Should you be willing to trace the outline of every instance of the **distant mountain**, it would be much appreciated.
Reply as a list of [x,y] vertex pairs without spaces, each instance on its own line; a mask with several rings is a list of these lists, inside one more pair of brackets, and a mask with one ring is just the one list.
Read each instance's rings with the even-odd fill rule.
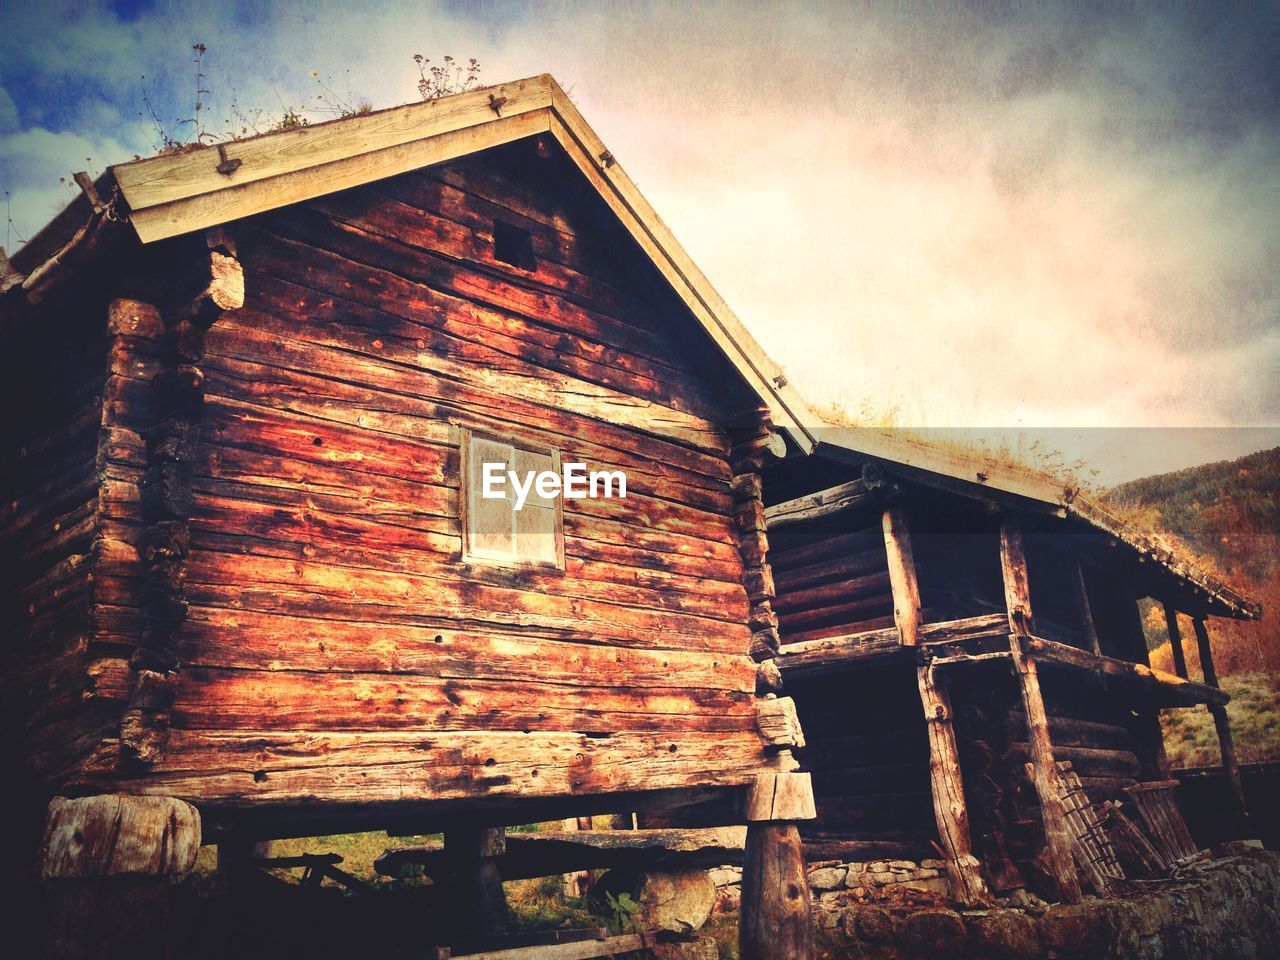
[[1128,482],[1105,492],[1104,499],[1128,515],[1137,515],[1185,544],[1199,560],[1238,589],[1264,605],[1262,622],[1243,625],[1215,619],[1213,628],[1219,672],[1238,672],[1261,669],[1280,670],[1280,477],[1280,446],[1233,460],[1211,463]]

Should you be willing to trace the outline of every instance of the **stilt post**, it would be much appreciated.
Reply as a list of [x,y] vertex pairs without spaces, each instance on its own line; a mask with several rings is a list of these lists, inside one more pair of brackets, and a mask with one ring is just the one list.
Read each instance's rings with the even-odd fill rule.
[[[1213,704],[1207,706],[1213,718],[1220,746],[1220,752],[1224,774],[1231,787],[1241,819],[1248,817],[1247,803],[1237,759],[1229,720],[1225,706]],[[1204,683],[1214,687],[1219,687],[1206,620],[1197,617],[1193,622]]]
[[901,643],[905,646],[915,646],[918,641],[918,635],[922,617],[920,596],[916,571],[905,517],[901,507],[894,504],[883,513],[882,523],[894,610],[894,617]]
[[49,805],[45,826],[41,866],[50,901],[47,957],[57,960],[126,956],[133,960],[159,960],[170,955],[168,887],[192,871],[200,845],[200,818],[194,807],[174,798],[101,795],[74,799],[56,798]]
[[775,772],[760,775],[747,793],[745,814],[748,825],[743,868],[739,936],[741,960],[812,960],[814,955],[813,924],[803,845],[795,822],[816,817],[811,781],[807,773]]
[[1083,567],[1077,562],[1075,572],[1076,594],[1080,617],[1091,650],[1095,656],[1102,656],[1102,651],[1088,595],[1087,584]]
[[505,829],[501,828],[461,828],[444,832],[444,852],[450,862],[454,913],[452,918],[457,932],[464,938],[481,938],[505,932],[509,925],[509,909],[498,868],[492,859],[506,853]]
[[944,685],[939,684],[933,667],[926,664],[918,667],[918,683],[929,735],[931,785],[935,817],[941,846],[945,854],[952,897],[966,908],[990,902],[990,893],[982,876],[979,863],[972,851],[970,824],[964,793],[959,753],[952,719],[953,715],[949,691]]
[[1039,800],[1045,836],[1048,865],[1063,900],[1074,903],[1081,900],[1082,894],[1072,855],[1065,811],[1060,795],[1057,770],[1049,733],[1048,722],[1035,661],[1025,655],[1021,640],[1031,632],[1033,621],[1024,545],[1020,526],[1011,518],[1001,523],[1000,553],[1010,630],[1010,649],[1025,712],[1032,763],[1032,781]]
[[[929,735],[932,797],[939,838],[945,855],[952,894],[956,901],[966,906],[976,906],[989,900],[989,893],[973,852],[959,754],[953,726],[949,691],[936,682],[935,672],[929,664],[918,666],[918,684]],[[918,579],[905,515],[901,507],[895,504],[884,511],[882,523],[896,623],[903,646],[916,646],[922,617]]]
[[1176,675],[1183,679],[1188,679],[1188,672],[1176,608],[1166,602],[1163,607],[1174,667]]

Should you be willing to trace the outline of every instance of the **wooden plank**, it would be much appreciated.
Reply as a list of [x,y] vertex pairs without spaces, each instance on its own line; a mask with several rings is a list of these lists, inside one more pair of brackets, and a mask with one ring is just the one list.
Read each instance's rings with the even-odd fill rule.
[[1046,852],[1049,866],[1062,898],[1071,903],[1080,902],[1081,893],[1073,859],[1060,785],[1035,663],[1033,659],[1023,656],[1016,636],[1011,639],[1011,650],[1017,672],[1023,708],[1027,718],[1027,727],[1032,759],[1027,769],[1039,800],[1046,843]]
[[971,907],[990,901],[990,894],[972,850],[969,819],[965,799],[959,752],[954,732],[949,691],[937,683],[933,665],[922,665],[917,668],[918,686],[928,730],[930,749],[930,772],[934,812],[940,840],[945,856],[952,895],[962,906]]
[[1002,520],[1000,531],[1000,553],[1005,599],[1011,634],[1024,635],[1033,632],[1033,621],[1026,558],[1020,526],[1012,517]]
[[882,522],[894,607],[893,611],[901,643],[905,646],[915,646],[918,642],[922,618],[919,588],[906,519],[901,507],[896,505],[884,511]]
[[[796,675],[897,654],[905,652],[896,627],[783,644],[779,651],[778,665],[785,675]],[[993,614],[953,621],[923,624],[918,638],[922,644],[949,643],[971,638],[1003,637],[1007,635],[1004,614]]]
[[[1219,742],[1223,771],[1231,787],[1237,814],[1243,818],[1249,817],[1247,802],[1235,749],[1229,718],[1224,705],[1212,704],[1208,707],[1213,718]],[[1202,618],[1195,618],[1193,622],[1204,683],[1212,687],[1219,687],[1206,621]]]
[[819,492],[768,507],[765,512],[770,528],[776,529],[791,525],[828,518],[836,514],[875,502],[883,494],[870,488],[860,479],[835,486]]
[[514,120],[525,114],[544,115],[550,99],[551,78],[546,74],[492,87],[483,88],[430,102],[405,105],[338,120],[252,137],[225,145],[226,155],[241,162],[231,174],[218,173],[221,150],[206,146],[112,166],[112,171],[133,213],[209,194],[243,192],[250,185],[327,165],[362,159],[362,167],[344,170],[346,177],[336,189],[343,189],[439,161],[424,160],[395,170],[380,163],[378,153],[446,135],[502,126],[490,103],[490,96],[504,97],[501,119]]
[[1103,655],[1088,596],[1087,585],[1083,567],[1078,561],[1075,565],[1075,577],[1073,581],[1077,607],[1091,651],[1097,656]]
[[[588,830],[510,834],[506,839],[506,852],[495,856],[495,861],[504,881],[550,876],[574,871],[609,869],[709,869],[717,866],[741,864],[745,839],[745,827],[703,829]],[[446,868],[441,844],[389,849],[374,862],[375,869],[382,875],[398,878],[404,866],[423,866],[432,877]]]
[[1163,604],[1163,608],[1170,647],[1176,675],[1183,679],[1188,679],[1188,674],[1181,633],[1177,618],[1177,609],[1167,602]]
[[202,808],[295,807],[299,796],[309,796],[317,806],[374,804],[473,804],[488,800],[510,805],[525,800],[675,789],[744,787],[758,775],[764,756],[758,731],[698,733],[685,730],[672,734],[616,733],[590,736],[576,732],[427,732],[411,730],[395,732],[254,731],[224,732],[173,729],[162,758],[145,779],[134,780],[116,770],[117,744],[108,738],[99,742],[92,757],[68,782],[98,792],[125,785],[134,793],[185,798]]
[[[251,671],[186,666],[179,675],[172,711],[174,725],[193,730],[375,730],[488,731],[497,729],[607,733],[622,731],[666,731],[673,735],[694,730],[749,731],[757,727],[754,694],[676,687],[631,689],[617,683],[596,687],[541,683],[534,676],[523,682],[498,682],[373,673],[329,674],[287,669]],[[780,746],[797,735],[779,718],[779,730],[770,725],[771,743]]]
[[1081,871],[1088,879],[1099,897],[1110,897],[1116,882],[1125,879],[1115,852],[1082,785],[1081,780],[1069,763],[1059,761],[1058,766],[1059,780],[1072,842],[1072,852]]
[[319,166],[234,187],[133,211],[129,218],[142,242],[149,243],[318,197],[376,179],[414,170],[547,131],[549,119],[546,111],[536,110],[521,114],[368,153],[362,153]]
[[1193,705],[1197,703],[1225,705],[1230,699],[1230,695],[1215,687],[1184,679],[1144,665],[1109,657],[1097,657],[1083,650],[1043,638],[1029,636],[1022,638],[1021,644],[1027,655],[1037,660],[1074,667],[1118,679],[1131,681],[1154,690],[1165,705]]
[[617,935],[598,940],[593,939],[571,942],[524,946],[473,953],[454,954],[447,950],[437,955],[446,958],[453,957],[459,960],[591,960],[591,958],[610,957],[642,950],[653,941],[652,937],[639,933]]

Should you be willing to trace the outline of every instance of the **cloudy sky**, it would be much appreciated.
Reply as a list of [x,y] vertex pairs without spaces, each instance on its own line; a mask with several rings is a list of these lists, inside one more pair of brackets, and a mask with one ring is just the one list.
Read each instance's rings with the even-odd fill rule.
[[157,138],[139,93],[142,74],[163,126],[189,137],[195,86],[190,44],[207,45],[202,116],[214,134],[238,126],[233,109],[249,116],[317,103],[323,80],[337,97],[387,106],[416,98],[415,54],[479,58],[486,83],[552,71],[739,315],[812,400],[917,426],[1015,432],[1096,462],[1106,482],[1280,444],[1280,331],[1275,269],[1280,239],[1280,6],[1217,13],[1080,9],[1011,13],[1002,5],[940,12],[907,5],[544,5],[531,3],[303,4],[7,4],[0,14],[0,189],[11,193],[6,248],[18,248],[68,197],[58,177],[152,152]]

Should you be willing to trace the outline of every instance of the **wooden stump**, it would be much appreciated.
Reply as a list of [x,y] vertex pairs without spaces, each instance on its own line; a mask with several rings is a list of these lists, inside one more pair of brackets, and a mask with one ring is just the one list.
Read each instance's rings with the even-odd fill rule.
[[807,773],[777,771],[759,775],[745,797],[744,814],[748,824],[744,853],[739,935],[741,960],[810,960],[814,954],[810,896],[803,847],[795,821],[814,819],[816,815],[811,779]]
[[498,868],[493,859],[505,853],[505,831],[501,828],[491,829],[462,829],[446,832],[444,836],[445,851],[451,866],[453,917],[454,928],[462,938],[483,938],[505,932],[509,924],[509,908]]
[[740,923],[740,955],[743,960],[811,960],[814,950],[810,899],[802,842],[795,824],[780,822],[749,823],[744,858]]
[[41,869],[48,888],[51,907],[47,957],[69,960],[127,957],[134,960],[169,957],[168,888],[192,870],[200,844],[200,819],[195,809],[182,801],[166,798],[107,795],[67,800],[60,797],[51,802],[46,821]]

